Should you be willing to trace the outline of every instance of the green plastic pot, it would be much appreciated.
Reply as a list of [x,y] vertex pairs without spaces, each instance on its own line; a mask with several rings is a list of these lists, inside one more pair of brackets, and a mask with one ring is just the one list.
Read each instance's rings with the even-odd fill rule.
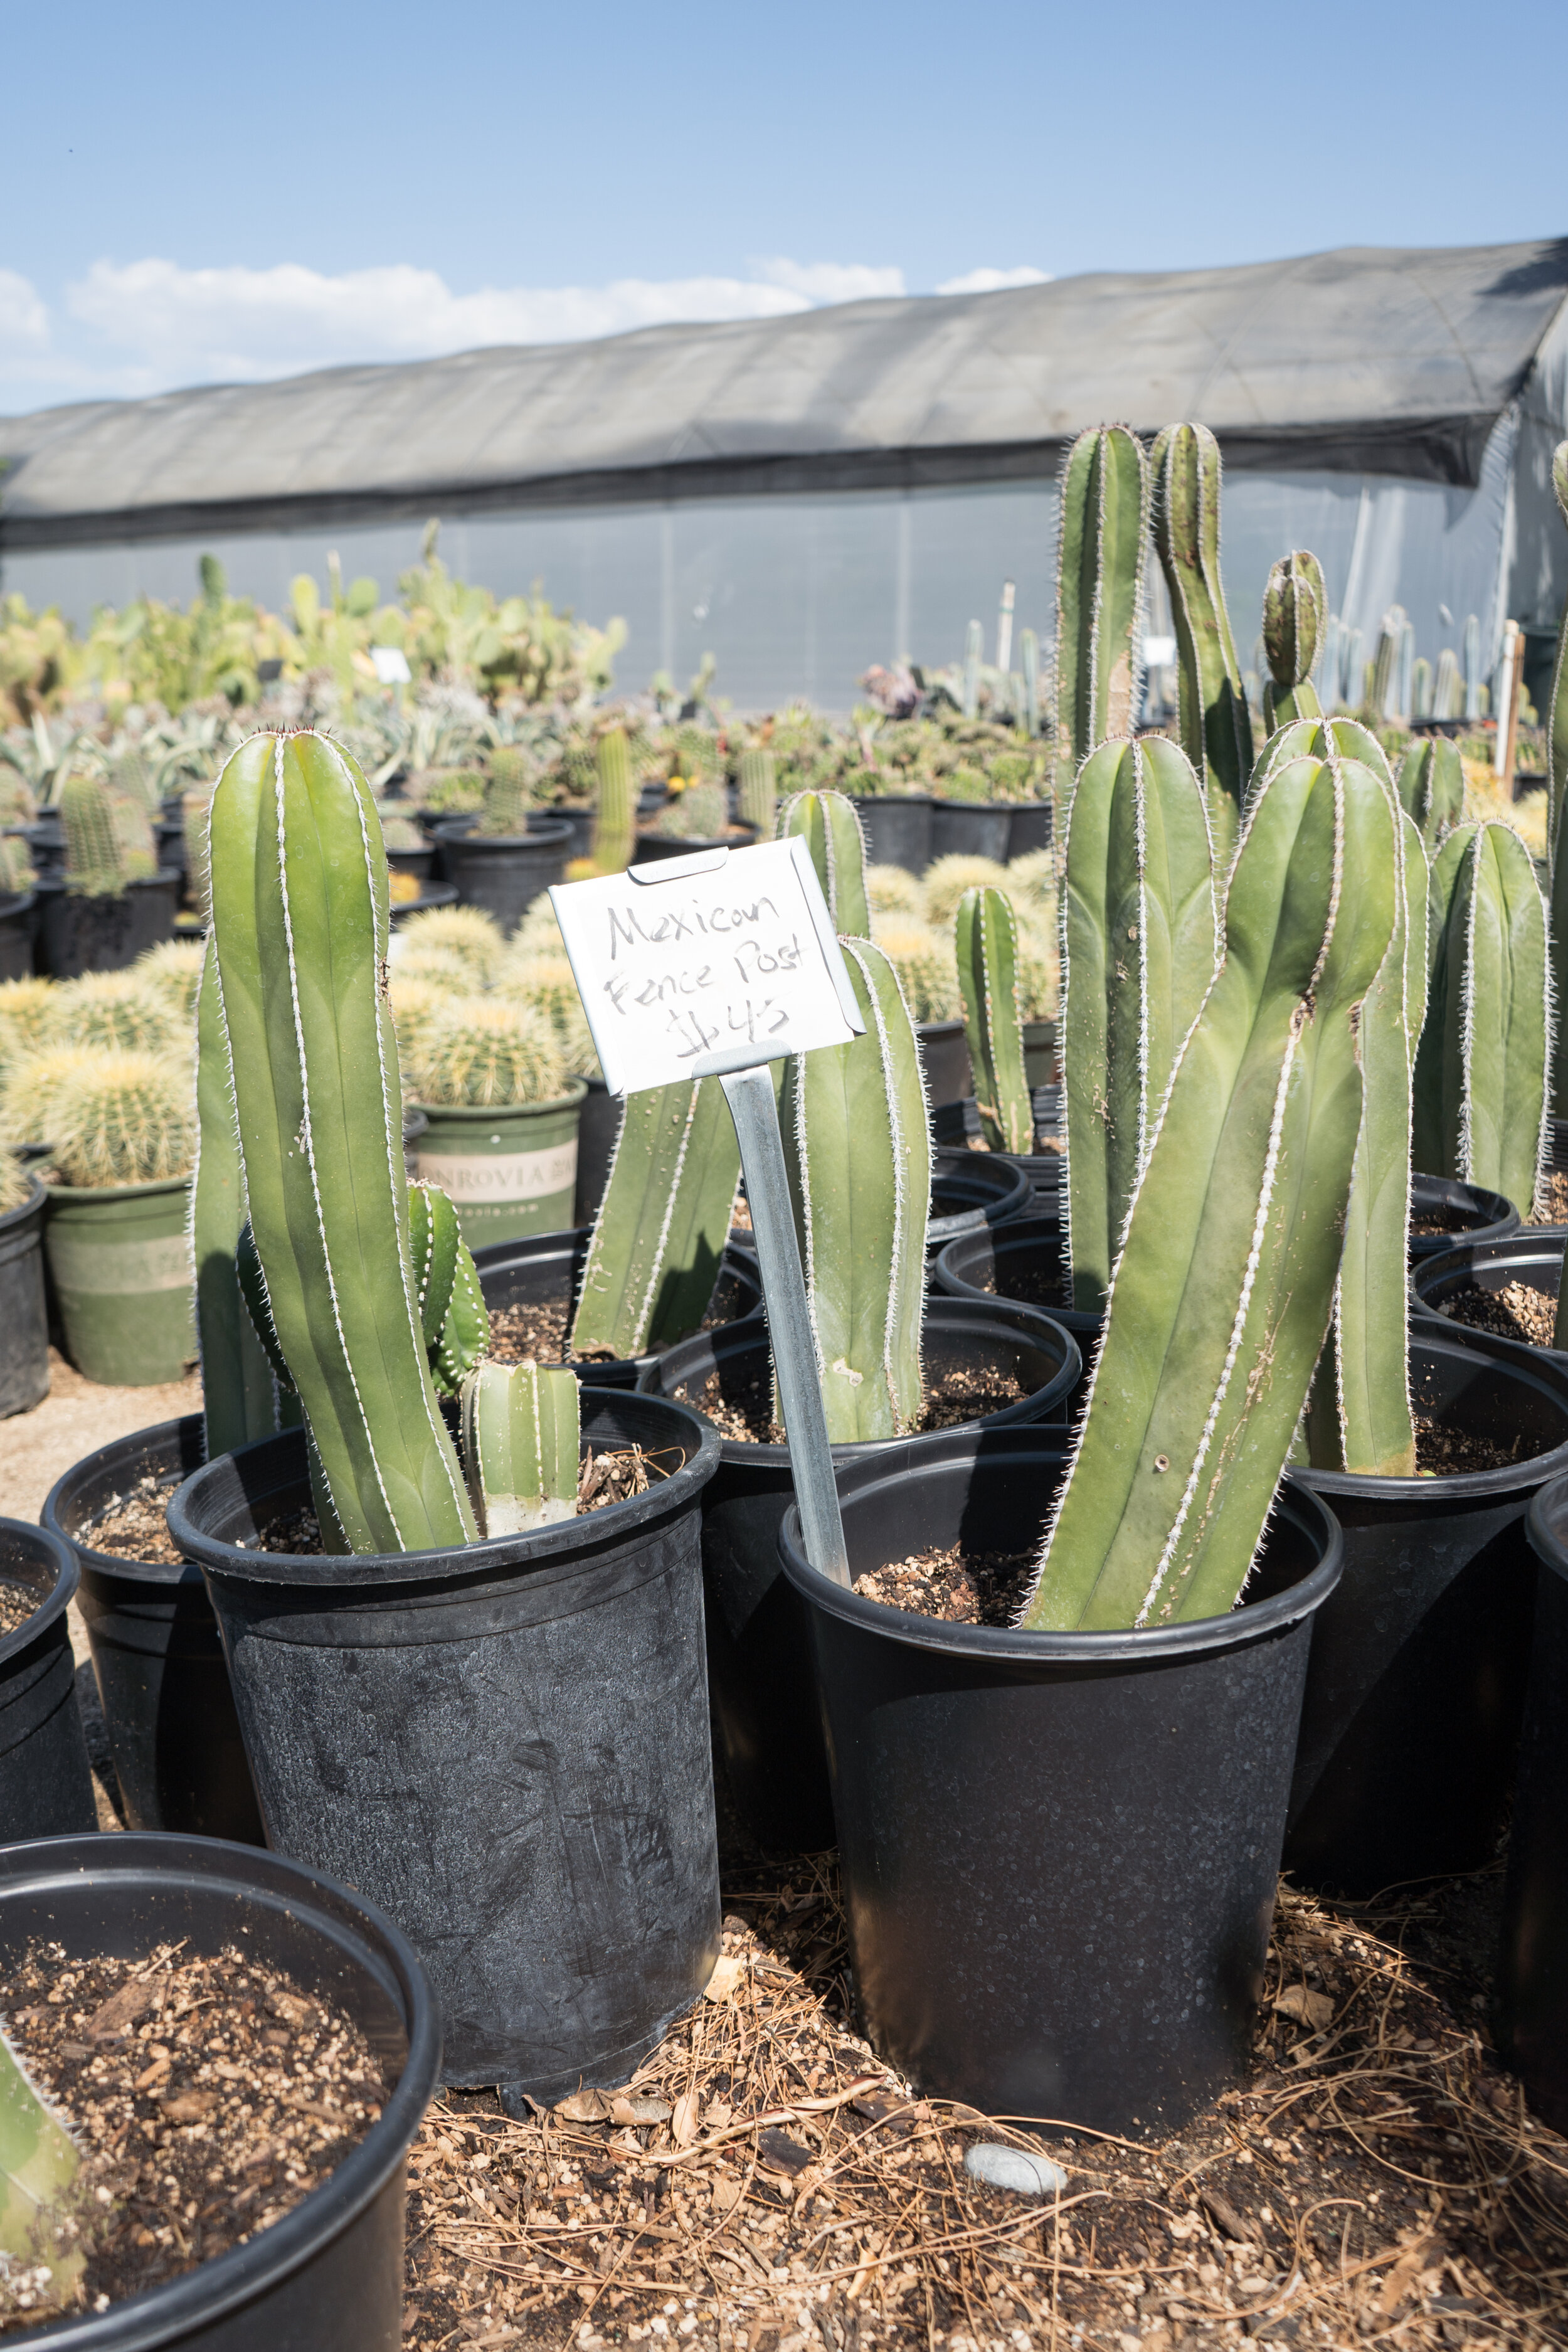
[[441,1185],[457,1206],[464,1240],[472,1248],[573,1225],[580,1110],[587,1090],[584,1081],[574,1079],[564,1095],[533,1105],[464,1107],[417,1104],[428,1122],[416,1145],[419,1179]]
[[182,1177],[145,1183],[89,1189],[47,1184],[48,1210],[44,1236],[46,1259],[68,1360],[88,1380],[105,1385],[142,1386],[179,1381],[196,1354],[188,1222],[190,1179]]

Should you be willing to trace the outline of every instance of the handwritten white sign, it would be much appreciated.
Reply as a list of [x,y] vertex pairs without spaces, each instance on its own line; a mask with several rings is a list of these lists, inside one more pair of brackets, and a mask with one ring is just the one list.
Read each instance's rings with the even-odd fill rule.
[[824,897],[804,841],[796,837],[735,851],[708,851],[632,867],[624,873],[552,887],[550,894],[609,1088],[616,1095],[747,1067],[790,1054],[847,1042],[864,1027]]

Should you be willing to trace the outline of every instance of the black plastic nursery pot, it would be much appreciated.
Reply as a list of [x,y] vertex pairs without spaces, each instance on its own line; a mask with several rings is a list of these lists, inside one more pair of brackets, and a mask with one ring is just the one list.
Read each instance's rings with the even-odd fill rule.
[[568,838],[565,855],[568,862],[592,855],[597,814],[593,806],[575,807],[561,804],[528,815],[528,828],[531,833],[543,824],[561,823],[567,826]]
[[50,1184],[44,1239],[46,1259],[68,1357],[85,1378],[107,1385],[149,1385],[179,1380],[196,1352],[188,1234],[190,1179],[174,1178],[143,1183],[89,1189]]
[[31,861],[38,877],[58,877],[63,874],[66,854],[66,839],[62,817],[58,807],[42,810],[34,824],[22,829],[27,841]]
[[43,1507],[40,1523],[68,1547],[81,1571],[79,1596],[126,1822],[132,1830],[180,1832],[259,1845],[263,1834],[216,1619],[201,1571],[193,1563],[143,1563],[97,1548],[89,1522],[146,1477],[184,1482],[205,1460],[203,1419],[195,1413],[115,1440],[76,1463],[55,1485]]
[[184,880],[177,869],[163,869],[154,876],[131,883],[116,896],[90,897],[69,892],[61,876],[39,877],[38,892],[41,910],[36,952],[39,971],[56,979],[71,979],[90,971],[122,970],[145,951],[173,938]]
[[414,877],[422,887],[431,880],[435,856],[434,845],[416,849],[386,849],[385,854],[389,873]]
[[1496,1293],[1517,1282],[1555,1297],[1559,1293],[1568,1226],[1520,1226],[1509,1234],[1488,1241],[1463,1243],[1437,1255],[1422,1257],[1412,1268],[1413,1309],[1454,1334],[1470,1328],[1454,1322],[1443,1310],[1460,1293],[1472,1288]]
[[[1413,1175],[1410,1214],[1412,1229],[1407,1241],[1411,1264],[1450,1251],[1461,1240],[1468,1242],[1498,1238],[1520,1228],[1521,1211],[1506,1197],[1456,1180],[1418,1174]],[[1425,1221],[1437,1229],[1420,1233],[1413,1229]]]
[[1058,1214],[1023,1215],[994,1230],[971,1233],[946,1245],[937,1257],[933,1272],[934,1287],[943,1296],[973,1301],[1013,1299],[1048,1314],[1071,1332],[1087,1360],[1097,1346],[1103,1318],[1057,1304],[1065,1295],[1062,1234]]
[[1005,865],[1010,856],[1015,806],[1005,803],[961,803],[936,798],[932,805],[931,846],[932,861],[952,855],[984,857]]
[[1050,846],[1053,834],[1053,806],[1049,800],[1013,803],[1007,856],[1010,861]]
[[709,837],[666,835],[652,830],[637,832],[634,857],[636,863],[658,862],[720,848],[739,849],[755,845],[758,828],[748,824],[731,823],[723,835]]
[[1059,1081],[1058,1027],[1055,1019],[1022,1023],[1026,1079],[1033,1089],[1057,1086]]
[[439,908],[456,905],[459,900],[456,886],[444,881],[433,881],[424,884],[417,898],[390,905],[390,920],[394,932],[414,918]]
[[[702,1549],[710,1679],[716,1738],[735,1801],[759,1843],[777,1851],[818,1851],[835,1842],[832,1800],[805,1616],[779,1568],[777,1532],[795,1493],[788,1448],[724,1438],[717,1472],[703,1496]],[[1015,1372],[1029,1393],[1021,1402],[962,1427],[971,1432],[1059,1414],[1080,1375],[1077,1348],[1065,1332],[1031,1310],[931,1298],[927,1303],[923,1349],[928,1381],[958,1368],[999,1367]],[[765,1334],[740,1329],[702,1335],[672,1349],[642,1377],[643,1391],[676,1396],[700,1411],[702,1391],[716,1371],[723,1388],[740,1389],[770,1370]],[[873,1455],[907,1467],[921,1459],[939,1435],[835,1445],[834,1463],[840,1469]]]
[[479,908],[493,918],[507,935],[512,933],[531,901],[550,887],[562,881],[571,851],[571,827],[554,820],[518,836],[486,836],[468,830],[459,823],[445,822],[435,828],[446,880],[457,887],[459,902]]
[[972,1092],[973,1082],[963,1020],[917,1023],[916,1037],[928,1102],[934,1110],[956,1102]]
[[865,838],[868,863],[897,865],[918,877],[923,875],[932,861],[932,821],[935,803],[929,795],[872,795],[852,798]]
[[[972,1157],[985,1159],[1021,1171],[1026,1178],[1037,1210],[1054,1210],[1059,1194],[1065,1164],[1063,1153],[1050,1150],[1024,1154],[973,1150],[982,1134],[979,1113],[973,1093],[935,1108],[931,1122],[933,1137],[940,1145],[970,1150]],[[1043,1083],[1032,1087],[1037,1139],[1039,1143],[1057,1131],[1058,1088]]]
[[1530,2105],[1554,2130],[1568,2131],[1568,1840],[1563,1833],[1568,1816],[1568,1480],[1559,1479],[1535,1496],[1526,1518],[1528,1538],[1537,1560],[1531,1660],[1520,1751],[1518,1783],[1511,1818],[1499,1986],[1509,2058],[1521,2077]]
[[36,891],[0,894],[0,982],[33,976],[34,968],[34,947],[37,898]]
[[[593,1228],[585,1225],[486,1246],[474,1253],[485,1304],[492,1314],[515,1305],[575,1307]],[[709,1312],[718,1321],[736,1324],[761,1314],[762,1285],[754,1259],[727,1246],[721,1258]],[[659,1352],[647,1351],[628,1359],[575,1359],[569,1365],[583,1383],[597,1387],[633,1389],[644,1370],[659,1360]]]
[[510,2113],[590,2084],[621,2083],[702,1990],[719,1952],[721,1906],[702,1636],[700,1494],[719,1463],[717,1435],[694,1415],[663,1401],[602,1390],[582,1392],[584,1440],[603,1447],[638,1444],[669,1473],[645,1495],[527,1534],[410,1555],[302,1558],[252,1549],[258,1531],[310,1499],[301,1433],[262,1440],[197,1471],[169,1505],[175,1543],[204,1569],[221,1628],[243,1734],[270,1845],[353,1885],[395,1916],[431,1974],[442,2018],[444,2082],[498,2087]]
[[78,1590],[78,1569],[69,1549],[50,1532],[29,1523],[0,1518],[0,1580],[25,1588],[37,1604],[25,1622],[0,1639],[0,1845],[28,1839],[96,1831],[97,1817],[87,1750],[75,1693],[75,1668],[67,1622],[67,1607]]
[[419,1962],[394,1922],[356,1893],[278,1855],[205,1839],[132,1832],[110,1837],[63,1836],[11,1847],[0,1855],[0,1966],[15,1965],[40,1937],[62,1945],[72,1958],[144,1956],[160,1945],[180,1944],[189,1955],[216,1955],[235,1945],[258,1962],[286,1971],[305,1996],[331,2000],[360,2026],[394,2088],[378,2119],[334,2171],[281,2220],[184,2274],[106,2308],[29,2329],[23,2340],[68,2352],[395,2352],[402,2342],[406,2156],[436,2084],[441,2045],[434,2000]]
[[[1263,1973],[1311,1626],[1341,1575],[1334,1517],[1313,1496],[1295,1493],[1277,1507],[1247,1601],[1229,1615],[1141,1632],[1037,1633],[953,1624],[883,1607],[828,1580],[805,1564],[793,1506],[778,1539],[785,1576],[807,1617],[827,1739],[859,2022],[879,2055],[922,2093],[1041,2126],[1144,2137],[1167,2136],[1246,2074]],[[852,1575],[950,1543],[1014,1551],[1034,1547],[1066,1461],[1064,1433],[1038,1426],[940,1434],[908,1464],[877,1457],[845,1466],[838,1487]]]
[[1016,1166],[996,1156],[973,1153],[964,1150],[939,1150],[932,1154],[931,1205],[927,1234],[928,1258],[964,1233],[1001,1224],[1027,1212],[1031,1197],[1028,1181]]
[[48,1198],[43,1184],[34,1176],[29,1197],[16,1208],[0,1215],[0,1418],[29,1410],[47,1396],[50,1383],[47,1322],[41,1238]]
[[1528,1669],[1535,1575],[1523,1522],[1532,1497],[1568,1469],[1568,1365],[1551,1355],[1472,1330],[1446,1335],[1426,1321],[1412,1329],[1411,1391],[1418,1414],[1510,1444],[1522,1437],[1526,1457],[1499,1469],[1398,1480],[1293,1467],[1288,1489],[1319,1495],[1343,1527],[1345,1575],[1318,1621],[1307,1685],[1286,1845],[1286,1864],[1305,1885],[1358,1897],[1397,1884],[1479,1869],[1492,1860],[1511,1790]]

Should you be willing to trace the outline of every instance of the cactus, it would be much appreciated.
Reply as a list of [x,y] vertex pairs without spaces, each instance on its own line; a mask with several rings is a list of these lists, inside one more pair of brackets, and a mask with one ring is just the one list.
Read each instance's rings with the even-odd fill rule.
[[1031,1628],[1138,1626],[1223,1614],[1235,1604],[1248,1574],[1329,1324],[1362,1109],[1356,1015],[1388,949],[1394,924],[1394,803],[1382,776],[1335,753],[1285,761],[1253,798],[1226,897],[1224,956],[1179,1058],[1133,1200],[1085,1414],[1022,1622]]
[[652,828],[662,837],[710,841],[723,836],[729,821],[726,788],[718,781],[701,780],[689,782],[683,793],[661,808]]
[[864,836],[857,812],[847,796],[835,792],[805,792],[790,798],[780,815],[778,832],[780,839],[799,835],[805,839],[837,935],[868,938],[871,929]]
[[636,795],[626,737],[624,729],[614,728],[599,740],[596,754],[597,780],[596,807],[593,857],[600,874],[624,871],[630,862],[635,844]]
[[6,833],[0,835],[0,894],[21,895],[33,891],[37,877],[25,837],[19,834]]
[[1482,716],[1482,698],[1485,689],[1482,671],[1479,623],[1475,614],[1467,615],[1462,634],[1463,704],[1462,715],[1467,721],[1475,721]]
[[215,793],[212,819],[212,922],[249,1216],[278,1346],[303,1406],[320,1472],[316,1491],[330,1507],[322,1539],[359,1551],[385,1552],[461,1545],[477,1528],[431,1379],[411,1264],[395,1043],[381,982],[389,942],[387,880],[368,786],[349,755],[318,733],[252,736],[228,760]]
[[20,1053],[6,1065],[0,1087],[0,1138],[9,1144],[42,1143],[52,1139],[56,1124],[56,1105],[60,1089],[76,1073],[102,1060],[100,1053],[90,1047],[65,1046]]
[[[1568,990],[1568,856],[1562,854],[1564,802],[1568,797],[1568,608],[1566,604],[1559,631],[1546,726],[1548,771],[1548,805],[1552,958],[1558,995]],[[1552,1079],[1552,1112],[1558,1118],[1568,1118],[1568,1020],[1563,1021],[1553,1042]],[[1558,444],[1552,460],[1552,484],[1564,522],[1568,524],[1568,442]]]
[[776,761],[771,751],[759,748],[742,751],[738,765],[738,801],[741,821],[755,827],[759,842],[773,838],[777,814]]
[[944,929],[952,923],[966,892],[991,887],[1009,891],[1009,867],[984,857],[959,853],[935,859],[914,886],[909,909],[932,925]]
[[674,748],[677,772],[687,779],[714,778],[721,772],[722,762],[716,734],[709,729],[689,721],[677,728]]
[[179,1025],[166,1001],[132,971],[91,972],[56,987],[42,1026],[41,1042],[46,1045],[83,1045],[103,1050],[136,1050],[166,1055],[181,1042]]
[[418,1028],[411,1045],[407,1076],[414,1100],[431,1106],[530,1105],[555,1099],[565,1091],[566,1076],[556,1040],[547,1023],[536,1015],[530,1020],[520,1006],[505,999],[459,998]]
[[1157,436],[1152,455],[1154,537],[1166,584],[1178,644],[1178,738],[1207,796],[1216,861],[1226,866],[1237,835],[1242,800],[1253,761],[1251,723],[1221,583],[1219,513],[1222,468],[1218,444],[1206,427],[1184,424],[1168,426]]
[[492,984],[506,954],[507,943],[494,919],[476,907],[437,908],[413,917],[399,929],[394,971],[412,970],[415,959],[439,955],[464,971],[468,987],[476,992]]
[[973,720],[978,715],[980,672],[984,656],[984,635],[981,622],[972,619],[967,625],[962,678],[962,715],[967,720]]
[[1017,930],[1013,908],[999,888],[986,887],[966,890],[955,913],[955,947],[963,1002],[967,1041],[983,1139],[989,1149],[1026,1154],[1033,1150],[1034,1126],[1032,1096],[1026,1073],[1017,979]]
[[457,1398],[468,1371],[489,1351],[489,1318],[473,1258],[461,1238],[458,1213],[447,1193],[433,1183],[415,1182],[408,1191],[410,1256],[423,1335],[436,1386],[441,1394]]
[[1131,1204],[1171,1073],[1213,977],[1218,948],[1212,849],[1205,796],[1182,750],[1163,738],[1102,744],[1081,769],[1068,820],[1061,908],[1063,1005],[1060,1033],[1069,1180],[1064,1244],[1075,1309],[1093,1313],[1103,1307]]
[[1020,656],[1024,687],[1024,729],[1032,740],[1039,736],[1041,717],[1039,688],[1039,653],[1037,635],[1033,629],[1024,629],[1020,640]]
[[91,1053],[63,1080],[54,1099],[52,1137],[57,1181],[88,1190],[184,1177],[192,1168],[196,1148],[196,1130],[189,1075],[146,1052]]
[[31,1197],[34,1180],[26,1171],[15,1151],[0,1147],[0,1216],[20,1206]]
[[626,1098],[606,1185],[592,1233],[569,1343],[574,1356],[602,1352],[626,1359],[697,1330],[707,1309],[728,1237],[741,1169],[733,1123],[717,1078],[640,1090]]
[[482,811],[486,799],[487,779],[479,769],[455,769],[426,772],[417,779],[418,804],[435,815],[451,816]]
[[879,919],[873,929],[876,943],[893,967],[910,1013],[917,1024],[947,1022],[961,1016],[963,1000],[952,937],[927,924],[896,918]]
[[198,940],[168,940],[144,951],[131,969],[134,978],[163,1003],[178,1027],[188,1031],[194,1023],[205,958],[205,943]]
[[1367,700],[1370,723],[1379,724],[1394,715],[1396,697],[1398,655],[1405,617],[1403,608],[1394,604],[1383,615],[1372,666],[1372,682]]
[[16,1060],[38,1048],[56,992],[56,982],[38,977],[0,982],[0,1073],[7,1069]]
[[1268,733],[1297,719],[1321,717],[1321,704],[1311,682],[1322,646],[1327,623],[1327,595],[1321,565],[1310,551],[1299,550],[1275,562],[1266,585],[1263,611],[1263,642],[1270,677],[1263,697],[1264,726]]
[[1150,511],[1150,478],[1142,445],[1125,425],[1110,425],[1085,431],[1073,442],[1064,463],[1060,487],[1058,553],[1056,719],[1058,787],[1066,793],[1092,749],[1109,738],[1131,732],[1140,690],[1140,638],[1142,618],[1144,559]]
[[527,833],[526,811],[530,796],[530,764],[526,752],[519,746],[498,746],[490,752],[482,807],[475,829],[476,834],[493,838],[519,838]]
[[1446,647],[1440,652],[1433,690],[1431,716],[1439,720],[1453,720],[1461,715],[1462,691],[1458,658],[1451,647]]
[[[85,2263],[84,2223],[91,2209],[81,2202],[79,2192],[79,2157],[74,2139],[32,2081],[5,2035],[0,2032],[0,2252],[9,2271],[10,2305],[38,2321],[47,2317],[49,2305],[64,2308],[79,2302]],[[36,2300],[16,2294],[31,2271],[43,2271],[47,2279],[32,2288]]]
[[485,1537],[513,1535],[574,1517],[576,1507],[580,1438],[578,1382],[571,1371],[529,1364],[484,1362],[468,1371],[462,1387],[463,1448],[474,1508]]
[[1415,721],[1427,721],[1432,718],[1434,688],[1432,665],[1426,657],[1421,656],[1414,661],[1411,678],[1409,715]]
[[1500,1192],[1529,1216],[1537,1199],[1546,1137],[1552,1003],[1546,913],[1529,852],[1511,827],[1499,821],[1458,825],[1448,836],[1431,868],[1427,1014],[1415,1062],[1414,1144],[1415,1168]]
[[153,835],[144,810],[97,776],[68,776],[61,788],[60,807],[66,835],[65,877],[68,893],[88,897],[120,896],[131,882],[150,877],[157,869]]
[[1403,722],[1408,720],[1412,715],[1415,656],[1415,627],[1400,609],[1400,624],[1395,653],[1393,715]]
[[1465,786],[1461,757],[1456,745],[1445,738],[1431,738],[1412,742],[1403,757],[1396,783],[1400,803],[1419,827],[1426,857],[1434,857],[1449,832],[1462,818]]
[[781,1122],[830,1441],[892,1438],[913,1428],[922,1405],[921,1340],[931,1181],[927,1111],[914,1030],[890,964],[874,944],[847,937],[842,946],[866,1032],[849,1044],[793,1057],[786,1067]]

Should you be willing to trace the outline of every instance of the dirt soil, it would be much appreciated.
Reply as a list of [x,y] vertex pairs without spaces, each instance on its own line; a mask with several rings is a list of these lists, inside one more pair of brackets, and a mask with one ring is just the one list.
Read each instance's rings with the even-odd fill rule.
[[[780,1444],[786,1440],[783,1425],[772,1417],[772,1373],[756,1372],[744,1377],[715,1370],[695,1397],[683,1391],[680,1399],[709,1418],[723,1437],[733,1442]],[[928,1385],[918,1429],[922,1433],[935,1432],[995,1412],[1023,1400],[1027,1392],[1015,1375],[994,1372],[979,1375],[960,1369]]]
[[1002,1628],[1014,1626],[1033,1575],[1035,1554],[1030,1551],[974,1553],[958,1545],[918,1554],[855,1579],[856,1592],[887,1606],[955,1622]]
[[1556,1296],[1516,1280],[1493,1292],[1474,1284],[1458,1290],[1442,1303],[1439,1311],[1455,1322],[1514,1340],[1548,1348],[1553,1344]]

